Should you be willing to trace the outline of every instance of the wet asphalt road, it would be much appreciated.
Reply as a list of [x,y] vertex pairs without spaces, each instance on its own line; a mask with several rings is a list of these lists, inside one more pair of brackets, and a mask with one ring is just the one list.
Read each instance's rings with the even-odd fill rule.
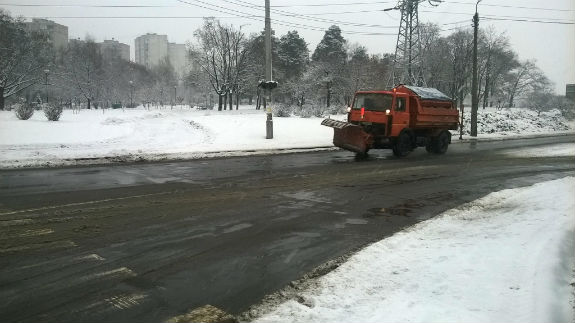
[[521,157],[507,154],[518,148],[543,147],[559,143],[575,143],[575,135],[544,138],[453,144],[445,156],[428,155],[421,147],[405,159],[396,159],[387,151],[374,152],[368,160],[356,161],[351,153],[341,151],[160,163],[33,170],[0,171],[0,322],[161,322],[208,303],[236,315],[268,294],[274,292],[321,264],[446,210],[494,191],[567,176],[575,176],[574,157]]

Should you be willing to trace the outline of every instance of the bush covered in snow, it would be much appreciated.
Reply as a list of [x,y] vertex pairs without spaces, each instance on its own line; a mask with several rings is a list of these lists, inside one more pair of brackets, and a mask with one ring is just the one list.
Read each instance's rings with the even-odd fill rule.
[[49,121],[58,121],[63,111],[63,107],[58,105],[54,105],[44,104],[43,106],[43,110],[45,115]]
[[[525,109],[482,110],[480,109],[478,113],[478,119],[477,128],[479,134],[489,134],[507,132],[520,134],[525,133],[547,131],[564,131],[569,129],[565,119],[559,110],[553,110],[546,112],[538,112]],[[465,111],[464,120],[464,133],[470,135],[470,111]]]
[[314,104],[305,103],[307,104],[304,104],[300,107],[296,107],[295,112],[294,110],[295,115],[296,115],[303,118],[318,117],[322,117],[327,114],[326,113],[326,108],[320,105]]
[[279,117],[287,117],[296,116],[304,118],[317,117],[324,117],[328,115],[346,114],[346,107],[342,105],[333,105],[330,107],[325,107],[325,103],[315,104],[310,103],[306,103],[301,106],[297,105],[292,105],[283,103],[279,103],[273,110],[274,116]]
[[33,116],[34,112],[34,106],[28,102],[22,101],[13,106],[16,115],[18,119],[23,120],[27,120]]
[[276,105],[277,106],[273,109],[273,113],[275,117],[291,117],[295,107],[285,103],[280,103]]

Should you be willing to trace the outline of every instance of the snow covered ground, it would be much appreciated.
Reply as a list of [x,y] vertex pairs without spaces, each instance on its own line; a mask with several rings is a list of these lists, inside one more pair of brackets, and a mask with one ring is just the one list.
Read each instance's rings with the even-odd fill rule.
[[[140,160],[181,159],[250,154],[275,153],[287,149],[332,148],[333,130],[320,125],[322,118],[274,118],[274,140],[265,140],[265,113],[248,106],[241,106],[240,110],[222,111],[192,110],[182,107],[146,110],[142,108],[121,110],[82,110],[78,115],[66,109],[59,122],[48,122],[42,112],[38,110],[30,120],[18,120],[12,111],[0,111],[0,168],[43,166]],[[540,118],[534,112],[520,109],[498,111],[489,109],[480,111],[479,124],[480,138],[497,138],[538,133],[551,133],[570,129],[557,112],[544,113]],[[343,120],[346,116],[340,115],[332,117]]]
[[65,160],[114,157],[116,161],[127,160],[153,160],[166,158],[175,159],[233,155],[240,151],[246,154],[255,153],[254,150],[268,150],[321,147],[332,147],[331,138],[332,130],[320,125],[321,118],[274,118],[274,140],[266,140],[266,113],[244,106],[242,110],[224,111],[191,110],[177,107],[173,109],[169,108],[148,110],[143,109],[108,110],[103,113],[101,110],[83,110],[78,115],[66,110],[59,122],[48,122],[41,111],[37,111],[30,120],[23,121],[16,118],[13,112],[0,111],[0,167],[44,166],[70,163]]
[[496,192],[452,210],[371,245],[354,255],[334,271],[316,280],[293,300],[285,301],[254,322],[502,322],[573,322],[574,317],[575,223],[575,178],[569,177],[525,187]]

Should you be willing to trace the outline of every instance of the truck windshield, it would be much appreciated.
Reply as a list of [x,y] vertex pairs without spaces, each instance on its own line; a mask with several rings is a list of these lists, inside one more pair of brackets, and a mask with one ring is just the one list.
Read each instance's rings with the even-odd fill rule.
[[384,111],[391,108],[392,104],[392,96],[388,94],[378,93],[365,93],[361,94],[357,94],[354,101],[353,109],[361,109],[363,106],[366,110],[377,111]]

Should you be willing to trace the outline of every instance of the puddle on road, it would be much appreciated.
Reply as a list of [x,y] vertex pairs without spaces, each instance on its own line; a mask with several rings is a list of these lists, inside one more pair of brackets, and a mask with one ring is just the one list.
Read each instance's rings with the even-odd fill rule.
[[391,207],[375,208],[368,209],[364,216],[365,218],[380,217],[399,216],[410,217],[412,212],[416,209],[419,209],[425,206],[425,203],[413,201],[407,201],[407,202],[395,205]]
[[429,208],[433,208],[444,203],[446,201],[452,200],[454,195],[449,192],[436,192],[421,197],[417,199],[410,199],[402,203],[396,204],[391,206],[387,206],[379,208],[369,208],[363,216],[365,218],[375,218],[379,217],[388,218],[395,216],[410,217],[415,216],[415,211],[419,211],[417,216],[421,219],[427,218],[426,214]]

